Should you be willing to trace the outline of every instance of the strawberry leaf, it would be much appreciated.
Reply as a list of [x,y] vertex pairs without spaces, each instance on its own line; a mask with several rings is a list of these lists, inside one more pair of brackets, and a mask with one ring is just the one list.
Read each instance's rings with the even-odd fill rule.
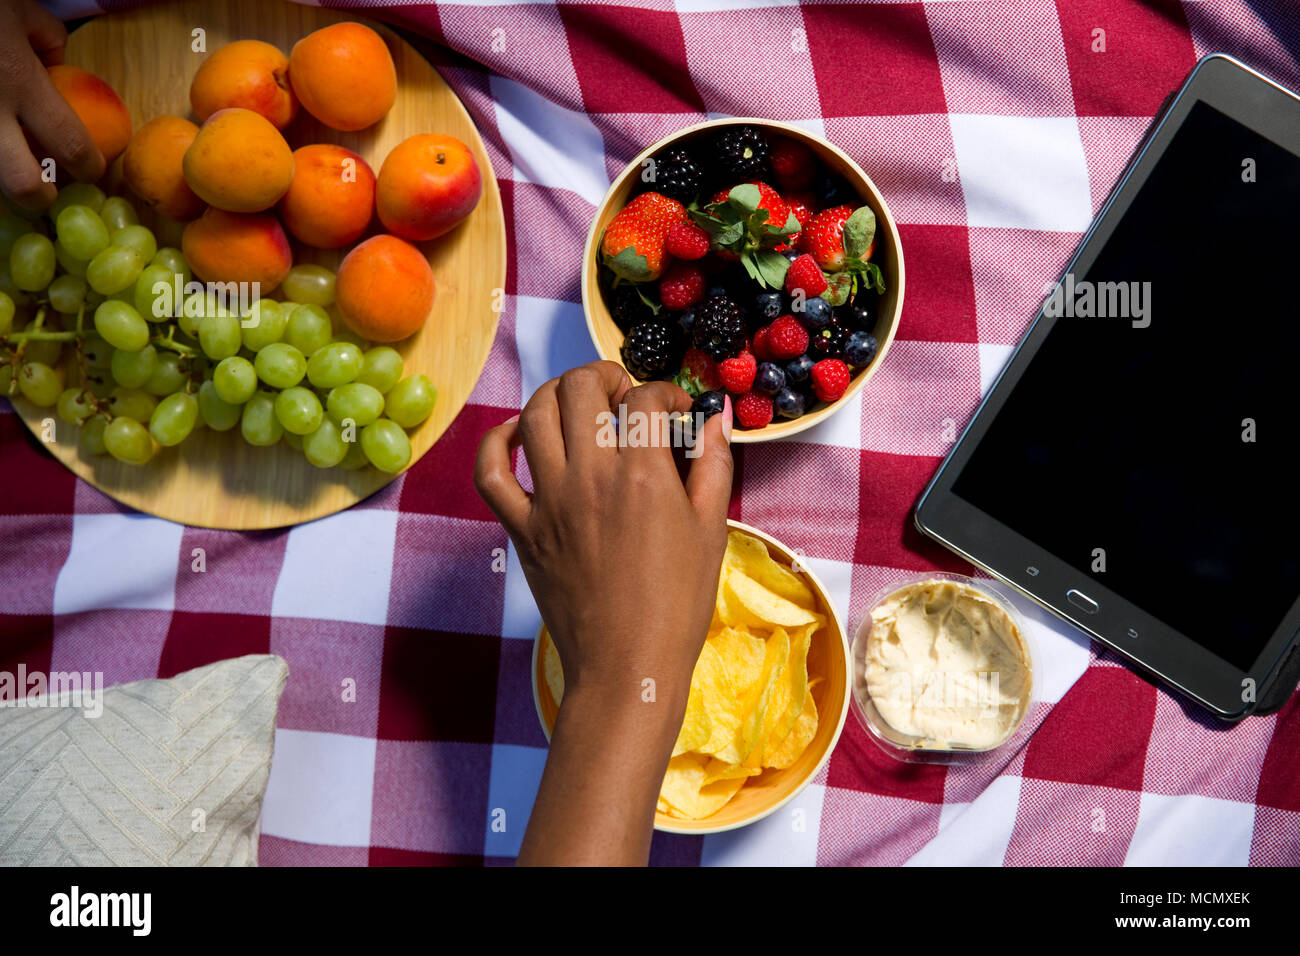
[[860,270],[864,283],[867,287],[872,288],[878,293],[883,293],[886,288],[883,276],[883,272],[877,264],[873,262],[864,262],[863,266]]
[[786,257],[770,250],[760,250],[752,255],[762,283],[774,289],[779,289],[783,287],[787,271],[790,264]]
[[845,222],[843,229],[843,243],[846,256],[850,259],[860,259],[868,251],[875,236],[876,218],[872,209],[866,205],[855,210]]
[[671,381],[676,384],[694,398],[708,390],[700,380],[688,368],[683,367]]
[[833,306],[840,306],[847,302],[851,294],[855,291],[856,283],[855,277],[849,273],[842,272],[828,275],[828,287],[821,297],[825,299]]
[[757,186],[750,184],[742,184],[731,189],[728,195],[728,200],[730,204],[743,212],[746,217],[753,215],[758,208],[761,201],[761,193]]
[[651,280],[652,272],[646,257],[638,252],[635,247],[629,246],[623,249],[615,257],[605,256],[605,263],[615,274],[632,282],[641,282]]
[[751,279],[763,286],[766,283],[755,259],[754,253],[747,253],[741,255],[741,262]]

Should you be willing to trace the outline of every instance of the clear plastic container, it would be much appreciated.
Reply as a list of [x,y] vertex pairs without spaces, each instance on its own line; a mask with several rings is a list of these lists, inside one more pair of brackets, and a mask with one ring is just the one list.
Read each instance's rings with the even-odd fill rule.
[[[906,762],[957,763],[978,760],[1015,740],[1039,692],[1034,666],[1036,647],[1023,619],[1001,585],[993,581],[944,572],[929,572],[899,578],[875,594],[869,603],[866,617],[858,626],[851,645],[852,675],[852,710],[869,737],[890,756]],[[873,612],[896,593],[932,581],[946,581],[975,591],[1008,617],[1017,638],[1029,684],[1021,695],[1023,704],[1001,737],[988,745],[972,745],[913,734],[892,726],[877,707],[868,686],[867,659],[873,624]],[[965,698],[952,696],[941,698],[937,706],[950,707],[956,699],[964,714],[967,704],[991,708],[995,674],[981,672],[970,676],[969,680],[948,680],[953,672],[938,672],[938,676],[918,692],[931,694],[938,685],[938,693],[950,695],[966,694]],[[913,676],[899,673],[896,678],[908,685],[907,693],[918,693]]]

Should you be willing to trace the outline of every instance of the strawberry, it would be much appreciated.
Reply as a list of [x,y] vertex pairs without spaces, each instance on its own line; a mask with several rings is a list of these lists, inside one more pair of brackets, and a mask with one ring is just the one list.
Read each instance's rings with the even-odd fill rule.
[[664,274],[659,282],[660,299],[664,307],[672,311],[678,311],[686,309],[702,300],[707,287],[706,278],[701,268],[693,263],[675,262]]
[[757,362],[754,355],[747,350],[741,352],[739,356],[723,360],[718,365],[718,373],[723,387],[734,394],[743,394],[751,389],[757,371]]
[[815,215],[810,222],[806,223],[801,231],[799,247],[801,251],[811,254],[821,268],[828,272],[838,272],[844,269],[849,258],[846,252],[844,230],[849,219],[856,215],[864,222],[870,219],[870,230],[866,233],[865,250],[859,249],[856,258],[864,261],[870,259],[875,247],[874,214],[866,207],[860,207],[871,215],[861,214],[850,205],[840,205],[823,211]]
[[635,282],[656,280],[663,272],[669,256],[665,249],[666,235],[673,225],[687,218],[686,208],[679,202],[656,192],[646,192],[635,198],[618,213],[606,228],[602,243],[603,262],[620,277]]
[[[752,181],[748,184],[758,187],[760,196],[757,208],[768,210],[767,223],[778,227],[784,226],[788,219],[789,209],[784,199],[768,184],[758,181]],[[711,199],[711,203],[718,203],[727,201],[730,190],[725,189],[717,192]]]
[[708,391],[715,391],[723,387],[717,365],[712,358],[699,349],[691,348],[686,351],[683,357],[681,369],[673,381],[694,397]]
[[827,279],[813,256],[809,254],[803,254],[790,263],[785,279],[786,292],[793,295],[800,289],[806,298],[817,297],[828,288]]
[[758,182],[750,182],[716,192],[703,209],[692,209],[689,213],[691,220],[709,233],[711,250],[721,259],[730,262],[742,262],[749,276],[762,286],[775,289],[781,288],[789,262],[775,248],[785,243],[790,235],[798,229],[797,221],[791,219],[786,203],[769,184]]
[[734,413],[737,422],[744,428],[761,428],[772,422],[774,410],[773,399],[755,392],[749,392],[739,397],[734,406]]
[[[802,229],[814,215],[813,210],[817,204],[815,198],[811,193],[803,192],[788,193],[785,198],[790,212],[795,216]],[[788,238],[789,247],[799,248],[798,244],[801,233],[796,233]]]
[[802,324],[788,314],[777,319],[767,327],[766,347],[772,358],[783,360],[793,359],[805,353],[809,345],[809,334]]
[[665,249],[670,255],[683,260],[697,260],[703,258],[709,250],[709,233],[702,228],[688,221],[676,222],[669,230],[665,240]]
[[814,392],[821,401],[834,402],[843,395],[849,384],[851,376],[847,365],[839,359],[827,358],[816,363],[811,370],[811,378]]
[[786,190],[806,188],[811,185],[816,173],[816,162],[811,150],[800,142],[787,138],[778,138],[772,146],[770,161],[778,183]]

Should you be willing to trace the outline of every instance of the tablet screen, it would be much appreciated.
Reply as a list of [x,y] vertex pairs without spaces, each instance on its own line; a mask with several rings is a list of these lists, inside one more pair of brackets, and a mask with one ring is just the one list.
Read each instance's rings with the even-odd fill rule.
[[1047,306],[1060,316],[953,484],[954,493],[1243,671],[1249,669],[1300,593],[1300,311],[1296,300],[1300,279],[1300,159],[1215,109],[1197,102],[1087,273],[1066,278]]

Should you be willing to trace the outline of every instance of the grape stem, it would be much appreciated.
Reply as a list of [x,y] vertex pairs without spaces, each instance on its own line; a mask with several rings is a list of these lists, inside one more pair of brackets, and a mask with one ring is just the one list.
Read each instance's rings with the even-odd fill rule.
[[11,333],[4,338],[11,343],[20,343],[24,341],[72,341],[78,337],[79,331],[51,331],[42,329],[46,313],[46,306],[41,306],[33,323],[31,331],[23,331]]
[[160,334],[154,336],[152,340],[155,345],[174,351],[183,356],[194,358],[199,353],[194,349],[181,343],[174,341],[172,331],[169,330],[168,334],[164,336]]

